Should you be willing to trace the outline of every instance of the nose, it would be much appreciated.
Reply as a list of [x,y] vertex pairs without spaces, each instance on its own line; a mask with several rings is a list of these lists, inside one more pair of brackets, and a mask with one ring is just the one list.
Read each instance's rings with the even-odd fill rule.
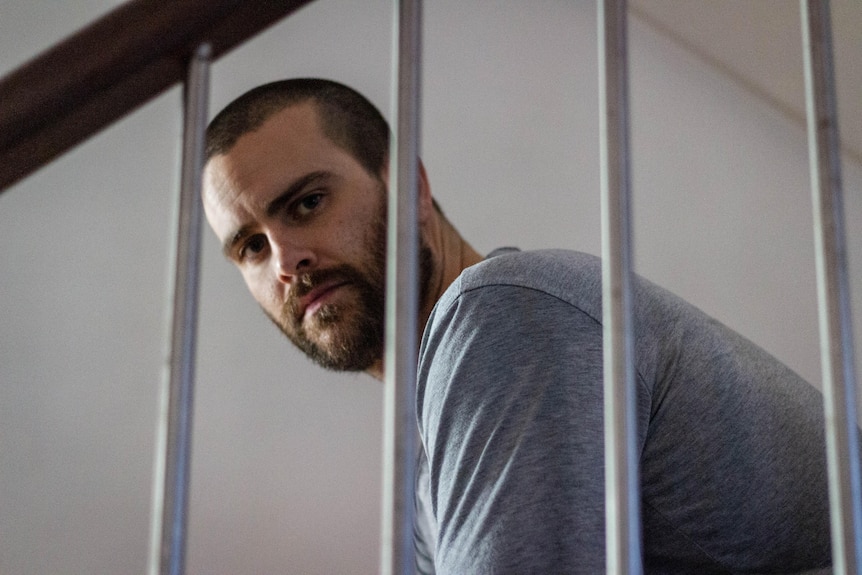
[[317,257],[312,249],[304,245],[298,245],[286,241],[282,239],[271,238],[271,248],[273,252],[273,261],[278,280],[283,283],[290,283],[294,281],[297,276],[302,274],[307,273],[315,268],[317,264]]

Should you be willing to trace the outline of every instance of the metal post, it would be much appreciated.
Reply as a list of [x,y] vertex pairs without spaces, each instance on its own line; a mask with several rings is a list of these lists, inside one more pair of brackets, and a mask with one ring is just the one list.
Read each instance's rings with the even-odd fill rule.
[[862,573],[862,499],[856,407],[852,332],[840,168],[840,153],[834,84],[829,0],[801,0],[801,9],[805,65],[808,136],[814,220],[824,403],[826,426],[833,565],[835,574]]
[[598,13],[601,174],[601,191],[603,282],[604,418],[605,450],[606,558],[607,572],[614,574],[637,574],[641,572],[641,553],[639,487],[636,446],[635,387],[631,280],[631,244],[626,19],[627,4],[625,0],[600,0]]
[[192,415],[201,237],[202,206],[200,200],[201,177],[208,106],[210,46],[205,44],[199,47],[191,60],[185,85],[185,115],[179,209],[175,242],[175,274],[171,288],[173,303],[171,322],[171,346],[168,372],[163,382],[153,495],[151,542],[149,569],[150,575],[181,575],[184,571],[191,450]]
[[418,267],[418,188],[421,0],[399,0],[395,11],[394,34],[395,47],[393,124],[397,127],[390,150],[390,161],[387,262],[386,335],[384,416],[384,462],[381,562],[381,575],[411,574],[415,572],[414,529],[414,503],[416,448],[415,387],[418,347],[419,272]]

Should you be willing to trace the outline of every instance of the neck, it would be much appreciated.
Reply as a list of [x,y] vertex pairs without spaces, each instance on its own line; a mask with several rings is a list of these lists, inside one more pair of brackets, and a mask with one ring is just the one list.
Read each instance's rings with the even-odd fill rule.
[[420,329],[424,329],[426,323],[434,306],[438,300],[464,269],[482,261],[483,257],[467,242],[445,217],[436,212],[437,225],[432,227],[432,237],[429,242],[433,256],[432,289],[428,291],[427,300],[420,304]]
[[[432,264],[431,283],[432,289],[428,290],[426,300],[419,303],[419,340],[435,304],[451,284],[461,273],[465,269],[481,261],[483,257],[468,243],[443,215],[435,211],[433,223],[429,227],[429,233],[425,236],[432,253]],[[384,358],[381,359],[365,372],[382,382],[384,378]]]

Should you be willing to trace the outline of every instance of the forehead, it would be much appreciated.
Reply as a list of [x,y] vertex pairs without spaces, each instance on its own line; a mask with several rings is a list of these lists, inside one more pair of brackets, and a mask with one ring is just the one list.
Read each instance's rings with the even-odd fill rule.
[[203,200],[208,219],[217,235],[222,239],[235,228],[263,211],[266,204],[300,178],[312,172],[320,171],[342,173],[359,165],[352,157],[329,140],[322,131],[315,106],[310,102],[290,106],[272,115],[259,128],[240,137],[232,148],[225,153],[212,157],[205,165],[203,183]]

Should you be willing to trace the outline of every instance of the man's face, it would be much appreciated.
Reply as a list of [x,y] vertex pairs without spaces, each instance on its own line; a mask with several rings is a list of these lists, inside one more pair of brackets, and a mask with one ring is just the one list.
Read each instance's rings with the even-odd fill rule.
[[289,107],[271,117],[261,128],[240,138],[230,151],[209,160],[204,173],[204,206],[209,222],[224,247],[225,255],[238,266],[252,295],[275,324],[307,355],[324,367],[339,370],[379,370],[383,352],[386,218],[385,174],[371,175],[349,154],[334,144],[321,131],[314,106],[310,102]]

